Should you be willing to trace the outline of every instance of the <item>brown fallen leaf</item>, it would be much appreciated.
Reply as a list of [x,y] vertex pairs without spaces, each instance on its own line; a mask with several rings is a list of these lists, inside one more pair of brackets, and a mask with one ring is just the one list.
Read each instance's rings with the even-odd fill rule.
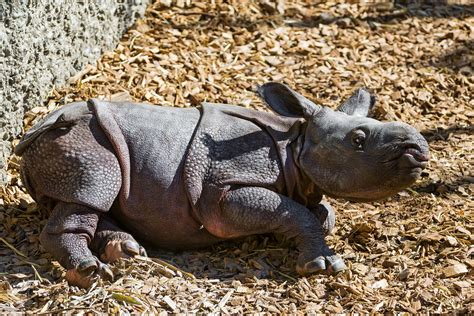
[[468,273],[468,270],[465,264],[458,263],[445,268],[442,271],[444,276],[449,278],[450,277],[455,277]]

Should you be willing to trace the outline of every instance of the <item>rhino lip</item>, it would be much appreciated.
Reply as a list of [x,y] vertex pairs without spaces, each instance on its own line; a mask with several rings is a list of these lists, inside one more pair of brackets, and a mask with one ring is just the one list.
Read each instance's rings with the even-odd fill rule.
[[423,153],[417,145],[409,145],[404,151],[401,157],[405,157],[406,160],[414,167],[424,168],[426,167],[428,163],[429,157],[428,155]]
[[389,163],[397,161],[402,164],[400,165],[405,168],[414,169],[419,172],[427,166],[429,158],[429,154],[422,151],[419,145],[412,143],[402,144],[400,149],[402,150],[392,158],[388,160],[384,161],[384,163]]

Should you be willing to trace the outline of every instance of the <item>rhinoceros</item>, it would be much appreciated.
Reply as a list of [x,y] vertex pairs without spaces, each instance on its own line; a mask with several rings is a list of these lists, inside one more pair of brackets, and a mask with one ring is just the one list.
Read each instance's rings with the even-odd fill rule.
[[335,110],[314,103],[281,83],[270,82],[258,87],[258,93],[276,114],[230,105],[204,103],[195,108],[177,108],[125,102],[110,102],[94,99],[69,104],[52,113],[28,131],[15,149],[16,154],[22,155],[21,170],[22,181],[27,190],[36,201],[52,213],[40,236],[41,245],[67,270],[66,279],[72,284],[87,287],[96,277],[113,278],[108,264],[120,258],[147,254],[136,239],[161,248],[175,250],[198,248],[233,238],[266,233],[277,233],[294,240],[299,253],[296,270],[301,275],[316,273],[336,273],[346,268],[343,259],[327,246],[323,238],[334,229],[335,215],[333,208],[322,199],[323,195],[355,201],[371,201],[386,198],[414,183],[428,162],[429,148],[425,138],[413,127],[401,122],[382,122],[367,117],[376,99],[366,89],[359,89]]

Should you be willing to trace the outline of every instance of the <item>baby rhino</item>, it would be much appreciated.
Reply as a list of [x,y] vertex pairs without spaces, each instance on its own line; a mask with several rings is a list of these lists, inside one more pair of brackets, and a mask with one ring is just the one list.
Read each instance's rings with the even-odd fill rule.
[[94,100],[69,104],[54,112],[28,132],[16,148],[16,153],[22,156],[22,178],[27,190],[38,203],[51,211],[51,216],[40,236],[41,244],[67,269],[66,278],[70,283],[87,287],[96,276],[111,278],[112,274],[107,264],[123,257],[146,254],[136,239],[156,246],[173,250],[201,247],[224,240],[256,234],[277,233],[295,239],[299,254],[296,269],[301,276],[319,272],[336,273],[346,268],[343,260],[326,245],[324,238],[333,229],[335,220],[333,208],[321,200],[323,195],[355,201],[370,201],[385,198],[412,184],[420,175],[428,160],[428,143],[412,126],[398,122],[383,123],[366,117],[376,99],[361,88],[336,110],[317,105],[282,84],[267,83],[257,89],[259,94],[278,115],[234,106],[205,103],[197,108],[175,108]]

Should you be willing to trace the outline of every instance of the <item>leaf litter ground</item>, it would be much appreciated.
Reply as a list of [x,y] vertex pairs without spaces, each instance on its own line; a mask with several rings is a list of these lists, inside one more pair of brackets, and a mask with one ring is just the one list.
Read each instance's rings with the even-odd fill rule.
[[374,116],[380,120],[404,120],[421,130],[430,143],[432,159],[422,179],[412,187],[387,200],[371,203],[351,203],[341,200],[330,200],[337,210],[337,230],[327,241],[345,259],[350,269],[337,276],[317,275],[306,278],[298,277],[294,270],[296,254],[292,243],[273,236],[259,236],[222,244],[198,251],[175,253],[149,249],[151,258],[124,260],[113,267],[116,277],[113,283],[98,281],[88,291],[69,286],[63,279],[64,271],[39,245],[38,236],[48,217],[26,194],[19,177],[19,158],[14,156],[9,161],[9,184],[1,191],[0,234],[0,310],[7,312],[20,311],[37,314],[68,311],[81,312],[172,312],[273,313],[410,312],[474,312],[473,267],[473,123],[474,7],[468,4],[426,5],[414,2],[409,5],[380,3],[369,6],[340,2],[246,0],[232,1],[160,1],[150,4],[145,16],[128,31],[114,51],[105,52],[97,63],[82,70],[64,87],[54,89],[47,103],[32,110],[25,117],[25,129],[61,104],[93,97],[116,100],[131,100],[178,107],[194,106],[203,101],[229,103],[267,110],[255,94],[255,86],[270,80],[284,82],[320,104],[335,107],[357,87],[368,87],[379,97]]

